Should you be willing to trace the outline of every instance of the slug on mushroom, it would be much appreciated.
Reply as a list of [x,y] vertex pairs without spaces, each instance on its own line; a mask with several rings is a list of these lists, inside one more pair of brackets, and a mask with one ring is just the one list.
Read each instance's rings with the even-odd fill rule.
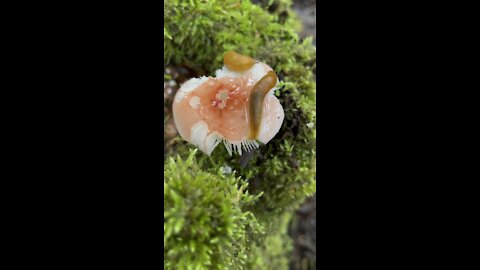
[[216,77],[207,77],[193,78],[185,82],[177,92],[173,102],[173,115],[175,124],[181,137],[194,145],[209,156],[219,143],[223,142],[229,154],[236,152],[241,155],[242,151],[249,151],[259,147],[258,142],[266,144],[277,134],[281,127],[284,117],[283,107],[273,93],[277,89],[278,79],[272,68],[247,56],[230,51],[225,54],[223,68],[216,71]]

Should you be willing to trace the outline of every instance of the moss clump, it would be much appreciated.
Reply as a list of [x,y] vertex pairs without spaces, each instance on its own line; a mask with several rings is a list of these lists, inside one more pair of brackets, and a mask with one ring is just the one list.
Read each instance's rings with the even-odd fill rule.
[[194,158],[196,150],[192,150],[187,160],[169,158],[165,166],[164,199],[164,269],[241,269],[246,262],[249,249],[254,239],[263,233],[262,227],[251,212],[244,210],[246,206],[253,204],[257,197],[248,194],[246,190],[248,183],[236,177],[232,174],[225,174],[220,171],[216,173],[209,173],[201,170]]
[[[290,213],[307,197],[313,195],[316,189],[315,174],[316,150],[315,152],[316,132],[314,124],[316,120],[315,48],[310,39],[300,40],[297,35],[298,21],[291,15],[290,0],[262,1],[258,6],[249,1],[219,0],[204,1],[200,0],[185,1],[168,0],[164,2],[165,11],[164,46],[164,64],[169,65],[187,67],[195,72],[196,76],[203,75],[213,75],[214,71],[222,66],[223,55],[225,51],[233,50],[260,60],[275,69],[281,82],[282,87],[276,94],[285,111],[285,120],[279,133],[267,145],[263,145],[249,157],[245,167],[240,164],[245,161],[246,157],[230,156],[221,144],[215,149],[211,157],[198,153],[196,160],[198,170],[215,175],[222,166],[230,166],[237,175],[249,183],[247,190],[250,194],[261,197],[251,204],[243,206],[242,211],[250,211],[255,221],[265,228],[272,228],[269,224],[276,222]],[[266,238],[256,238],[264,242],[252,247],[257,253],[246,253],[260,261],[268,261],[270,257],[282,262],[279,256],[286,256],[274,248],[275,243],[287,243],[285,231],[267,230]],[[179,155],[181,160],[185,160],[193,147],[178,137],[170,142],[166,155]],[[253,267],[256,261],[250,258],[244,269],[265,269]]]
[[262,240],[260,244],[252,245],[245,269],[266,270],[274,269],[277,270],[288,270],[290,253],[292,249],[292,241],[287,233],[288,226],[292,216],[291,213],[285,213],[272,219],[271,219],[267,227],[268,234]]

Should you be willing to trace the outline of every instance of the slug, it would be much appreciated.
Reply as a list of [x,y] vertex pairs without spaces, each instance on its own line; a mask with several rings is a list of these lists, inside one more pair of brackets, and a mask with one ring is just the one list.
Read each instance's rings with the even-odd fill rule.
[[274,71],[269,71],[266,75],[261,78],[255,85],[250,95],[249,106],[249,115],[250,131],[249,140],[257,139],[260,129],[264,101],[267,94],[277,83],[277,77]]
[[255,64],[255,60],[248,56],[243,55],[235,52],[233,51],[228,51],[224,56],[224,65],[230,70],[239,72],[240,71],[244,71],[249,69]]

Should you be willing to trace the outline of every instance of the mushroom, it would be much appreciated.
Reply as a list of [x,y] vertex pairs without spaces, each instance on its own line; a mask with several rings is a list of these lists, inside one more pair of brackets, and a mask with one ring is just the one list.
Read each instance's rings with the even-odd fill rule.
[[247,56],[232,52],[225,53],[223,68],[216,71],[216,77],[207,77],[193,78],[185,82],[177,92],[173,102],[173,115],[175,124],[181,137],[194,145],[209,156],[219,143],[223,142],[229,154],[236,151],[241,156],[242,150],[250,151],[259,147],[258,142],[266,144],[277,134],[281,127],[284,117],[283,107],[274,95],[274,91],[277,89],[278,79],[272,68]]

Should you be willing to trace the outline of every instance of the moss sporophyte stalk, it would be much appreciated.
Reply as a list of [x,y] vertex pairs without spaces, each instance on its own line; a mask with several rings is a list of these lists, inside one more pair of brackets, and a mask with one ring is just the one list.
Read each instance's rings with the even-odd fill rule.
[[[272,6],[282,7],[281,15],[290,9],[290,1],[265,1],[260,6],[247,1],[216,0],[208,1],[184,1],[166,0],[164,4],[164,62],[166,70],[177,69],[180,75],[164,74],[165,80],[174,81],[172,89],[176,90],[175,98],[165,103],[165,124],[174,121],[177,135],[165,136],[164,207],[164,269],[288,269],[291,241],[286,231],[293,212],[305,198],[315,193],[316,130],[312,124],[316,121],[315,102],[315,48],[310,39],[300,40],[296,34],[298,22],[294,16],[281,16]],[[189,111],[185,119],[178,118],[185,109]],[[182,70],[189,70],[192,75],[187,77]],[[269,124],[268,131],[262,130],[264,123]],[[222,142],[226,147],[215,147]]]

